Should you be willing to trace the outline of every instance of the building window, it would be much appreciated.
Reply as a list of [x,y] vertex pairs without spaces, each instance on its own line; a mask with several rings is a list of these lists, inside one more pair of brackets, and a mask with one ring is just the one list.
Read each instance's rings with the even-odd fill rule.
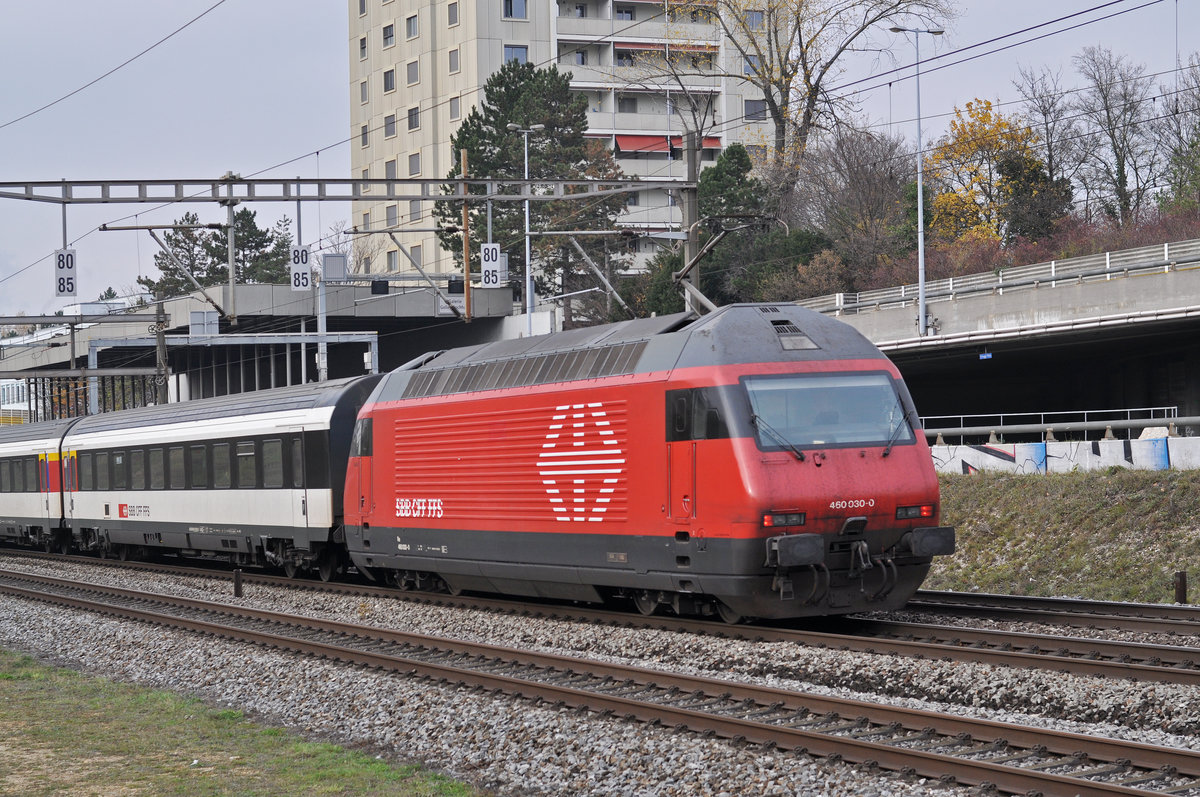
[[586,18],[588,9],[586,3],[577,3],[574,7],[574,16],[577,18]]
[[390,115],[384,117],[384,130],[385,138],[395,137],[396,133],[396,118],[394,114]]
[[759,30],[763,27],[764,21],[764,12],[761,10],[747,10],[745,13],[745,25],[750,30]]
[[365,147],[369,146],[369,125],[362,125],[360,131],[361,146]]
[[458,49],[453,49],[449,51],[449,72],[452,74],[456,73],[460,71],[460,55]]
[[385,162],[385,179],[392,180],[396,179],[397,177],[396,161],[394,159]]
[[406,66],[406,79],[408,85],[413,85],[419,82],[419,61],[411,61]]
[[632,51],[624,50],[620,50],[616,52],[616,65],[619,67],[633,67],[635,64],[635,60]]
[[633,6],[627,5],[614,6],[614,18],[619,21],[635,21],[635,10]]
[[368,82],[363,80],[360,84],[360,103],[367,103],[369,98],[368,95]]
[[409,176],[415,176],[420,174],[421,168],[420,152],[415,153],[411,153],[408,158],[408,170]]
[[394,45],[395,41],[394,26],[393,24],[388,24],[383,27],[382,32],[383,45],[385,48]]
[[394,250],[387,251],[387,268],[388,272],[394,272],[398,271],[398,251]]
[[627,206],[632,207],[640,205],[640,192],[631,192],[626,195],[627,201]]
[[618,96],[617,109],[619,113],[637,113],[638,109],[638,102],[636,96]]
[[408,109],[407,116],[407,121],[408,131],[419,129],[420,125],[420,114],[419,107],[413,107]]
[[744,60],[743,71],[744,75],[755,75],[759,73],[760,57],[756,55],[747,55]]
[[454,120],[459,119],[461,114],[460,107],[460,97],[451,97],[449,101],[449,119]]
[[359,48],[360,60],[365,60],[367,57],[367,37],[362,37],[359,41]]
[[362,186],[362,192],[367,194],[370,190],[370,185],[365,183],[365,181],[369,180],[369,168],[364,168],[361,173],[361,176],[364,183]]
[[359,15],[365,15],[367,10],[366,7],[366,0],[359,0]]
[[406,18],[405,23],[406,37],[409,39],[415,38],[419,32],[417,15],[413,15]]
[[754,100],[748,99],[744,101],[744,119],[748,121],[765,121],[767,117],[766,111],[767,105],[765,100],[756,99]]
[[527,19],[526,0],[502,0],[503,14],[503,18],[514,19]]
[[458,7],[458,2],[449,2],[447,9],[448,26],[453,26],[459,24]]
[[362,215],[362,229],[369,230],[371,226],[370,217],[370,213],[365,211]]
[[410,247],[409,253],[412,260],[416,265],[424,265],[422,257],[423,249],[421,245],[414,245]]
[[587,65],[587,52],[583,50],[577,50],[573,52],[573,63],[577,65]]
[[388,69],[383,74],[383,89],[385,93],[395,91],[395,69]]
[[392,228],[396,226],[398,222],[397,206],[395,204],[386,206],[385,210],[386,216],[386,224],[388,228]]
[[409,205],[409,221],[414,222],[419,221],[421,217],[421,200],[410,200]]
[[522,64],[527,63],[528,59],[528,50],[527,46],[521,45],[504,45],[503,50],[503,61],[506,63],[510,61],[515,61]]

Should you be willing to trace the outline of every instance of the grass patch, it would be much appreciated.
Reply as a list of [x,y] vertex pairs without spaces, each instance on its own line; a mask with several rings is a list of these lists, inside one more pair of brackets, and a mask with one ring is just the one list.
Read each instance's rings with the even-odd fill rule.
[[1139,471],[1112,469],[1107,471],[1038,475],[995,474],[943,475],[941,479],[943,522],[957,526],[957,554],[937,559],[925,584],[927,588],[1043,596],[1070,596],[1097,599],[1171,603],[1174,599],[1173,575],[1200,559],[1200,471]]
[[309,741],[281,729],[262,727],[246,719],[240,710],[212,708],[193,698],[85,676],[71,670],[44,666],[29,657],[0,650],[0,794],[55,795],[64,793],[84,795],[401,795],[405,797],[464,797],[483,793],[417,766],[401,766],[331,744]]

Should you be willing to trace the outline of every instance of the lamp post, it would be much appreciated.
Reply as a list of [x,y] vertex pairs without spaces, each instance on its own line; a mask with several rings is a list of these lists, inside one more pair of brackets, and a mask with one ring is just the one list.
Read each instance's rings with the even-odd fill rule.
[[[527,193],[524,202],[525,272],[526,316],[527,321],[526,326],[527,335],[532,335],[532,314],[534,310],[534,298],[531,256],[530,217],[530,202]],[[524,180],[529,181],[529,134],[544,130],[545,124],[531,125],[527,128],[522,128],[518,125],[510,123],[506,126],[508,131],[521,133],[524,138]],[[525,191],[529,192],[529,186],[525,185]]]
[[900,27],[892,27],[888,30],[894,33],[914,33],[916,60],[917,133],[917,204],[918,226],[918,335],[923,338],[927,333],[925,270],[923,188],[923,153],[921,123],[919,35],[925,33],[932,35],[942,35],[945,29],[915,29]]

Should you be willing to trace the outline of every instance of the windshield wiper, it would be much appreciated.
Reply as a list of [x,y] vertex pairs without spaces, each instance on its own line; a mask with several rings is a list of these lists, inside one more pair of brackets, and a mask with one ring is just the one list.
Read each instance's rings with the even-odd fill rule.
[[888,457],[891,451],[905,427],[907,425],[911,428],[907,415],[900,404],[899,398],[897,398],[896,405],[901,408],[902,412],[900,420],[892,434],[882,454],[882,458]]
[[777,431],[768,423],[756,414],[751,413],[750,418],[751,424],[762,429],[780,445],[785,447],[792,452],[799,461],[805,461],[806,457],[804,453]]

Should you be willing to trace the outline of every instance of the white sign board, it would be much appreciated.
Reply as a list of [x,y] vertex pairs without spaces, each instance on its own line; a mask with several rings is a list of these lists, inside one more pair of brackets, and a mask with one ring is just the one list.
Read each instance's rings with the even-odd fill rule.
[[56,251],[54,257],[55,269],[54,267],[55,293],[56,297],[73,297],[77,296],[76,259],[76,249],[62,249]]
[[490,243],[481,245],[481,287],[490,288],[498,287],[507,282],[507,274],[506,259],[501,253],[500,245],[495,243]]
[[459,314],[465,314],[465,296],[456,294],[447,296],[450,305],[446,304],[442,297],[434,294],[435,306],[435,316],[456,316],[454,309],[451,309],[451,305],[459,311]]
[[340,253],[329,253],[322,256],[323,274],[323,279],[327,281],[338,281],[345,280],[347,275],[347,255]]
[[290,266],[290,274],[291,290],[296,291],[307,291],[312,289],[312,273],[310,263],[310,252],[308,246],[295,246],[291,249]]

